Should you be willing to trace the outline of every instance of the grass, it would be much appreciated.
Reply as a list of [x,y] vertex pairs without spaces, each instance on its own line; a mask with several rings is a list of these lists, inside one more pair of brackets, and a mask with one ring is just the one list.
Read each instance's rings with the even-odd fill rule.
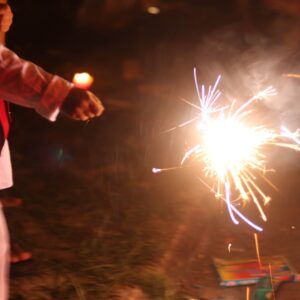
[[129,179],[122,175],[122,181],[116,181],[115,174],[97,174],[106,177],[104,185],[86,178],[86,170],[79,171],[72,163],[52,172],[41,170],[18,167],[16,172],[17,182],[16,192],[24,197],[24,208],[8,211],[8,218],[13,238],[20,241],[33,252],[33,261],[26,265],[12,267],[11,300],[24,299],[28,300],[65,299],[93,300],[109,299],[115,295],[120,286],[138,286],[152,299],[170,299],[167,293],[169,283],[164,274],[154,270],[170,239],[169,235],[176,224],[176,220],[180,215],[179,208],[175,209],[169,200],[164,203],[165,195],[161,195],[156,183],[146,178],[146,188],[132,188],[136,174]]

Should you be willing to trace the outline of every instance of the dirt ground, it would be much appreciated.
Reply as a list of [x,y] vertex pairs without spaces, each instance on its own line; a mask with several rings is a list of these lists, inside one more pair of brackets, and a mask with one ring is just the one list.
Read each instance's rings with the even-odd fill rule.
[[[163,243],[164,247],[148,259],[142,258],[141,266],[130,265],[129,273],[137,272],[142,265],[143,273],[147,273],[148,268],[154,274],[163,274],[168,283],[163,292],[147,293],[149,287],[136,281],[131,284],[128,283],[128,274],[114,280],[115,284],[110,288],[111,282],[104,278],[85,282],[78,270],[82,270],[81,264],[86,266],[84,274],[89,274],[89,258],[94,266],[98,264],[103,266],[98,275],[111,271],[107,265],[114,263],[121,269],[124,261],[132,259],[130,251],[126,255],[126,246],[113,246],[110,240],[116,237],[122,244],[127,237],[117,235],[121,228],[108,230],[103,223],[95,224],[94,218],[100,216],[99,212],[93,212],[91,208],[82,207],[75,209],[68,203],[52,207],[61,212],[54,214],[49,212],[38,218],[36,214],[40,215],[40,204],[28,204],[17,212],[10,212],[8,220],[22,223],[22,228],[17,235],[34,254],[31,262],[12,266],[12,291],[16,299],[80,299],[80,289],[72,296],[64,291],[63,286],[69,286],[71,282],[78,280],[78,285],[84,290],[87,284],[95,284],[95,288],[101,288],[102,296],[96,299],[130,299],[134,300],[151,299],[246,299],[246,287],[223,288],[219,286],[219,279],[213,264],[213,258],[221,258],[230,260],[256,258],[255,244],[252,230],[242,224],[237,226],[232,223],[224,206],[222,207],[205,189],[193,186],[177,178],[177,184],[172,193],[166,192],[164,186],[151,183],[153,191],[152,195],[159,197],[158,193],[162,193],[167,197],[172,197],[164,205],[166,210],[163,214],[155,209],[157,215],[152,216],[152,227],[150,233],[141,227],[149,225],[142,222],[138,225],[148,244],[149,233],[154,243]],[[297,208],[298,196],[293,192],[298,189],[297,173],[286,169],[283,175],[289,180],[280,180],[280,188],[284,193],[275,194],[272,204],[267,211],[270,220],[265,224],[263,233],[259,234],[260,251],[262,256],[284,255],[296,270],[300,270],[299,250],[299,221]],[[110,243],[105,251],[98,245],[94,246],[85,238],[86,244],[80,244],[75,237],[92,236],[85,222],[94,223],[95,228],[109,235],[108,239],[97,236],[101,243]],[[279,288],[276,299],[299,299],[300,283],[286,283]],[[92,255],[82,253],[84,247],[89,247],[103,256],[99,261]],[[132,231],[132,223],[129,219],[128,235],[134,235],[136,229]],[[178,204],[181,211],[173,213],[172,202]],[[162,287],[153,284],[157,278],[153,278],[150,288],[158,290]],[[145,255],[148,247],[156,247],[150,243],[138,255]],[[122,226],[122,216],[118,216],[114,222]],[[82,292],[82,299],[93,299],[89,294]],[[169,215],[176,219],[171,221],[162,220]],[[47,215],[60,218],[53,223]],[[131,245],[140,245],[140,237]],[[231,252],[228,251],[228,243],[232,243]],[[141,199],[148,193],[144,191],[140,195]],[[148,207],[147,212],[153,214],[153,209]],[[163,237],[157,232],[159,228],[163,233]],[[121,251],[120,255],[114,256],[116,251]],[[85,216],[78,215],[84,210]],[[115,261],[121,258],[120,264]],[[71,230],[65,226],[73,226]],[[140,249],[132,249],[138,253]],[[250,291],[254,293],[254,285]],[[25,200],[30,203],[30,197]],[[136,218],[131,215],[126,218]],[[54,227],[60,225],[60,230]],[[12,234],[16,236],[16,229]],[[119,247],[125,247],[122,251]],[[103,285],[99,284],[103,279]],[[76,202],[76,198],[71,200]]]
[[[246,287],[239,287],[223,288],[219,286],[219,282],[216,270],[213,265],[213,258],[219,258],[230,260],[256,258],[255,242],[252,231],[246,226],[237,226],[232,224],[224,210],[222,214],[215,204],[209,208],[205,202],[204,205],[191,206],[189,211],[186,215],[185,221],[179,226],[168,253],[168,259],[163,261],[163,265],[170,277],[174,279],[183,291],[193,299],[246,299]],[[275,196],[271,206],[268,211],[269,221],[264,227],[264,231],[259,236],[260,253],[262,256],[283,255],[295,269],[299,271],[298,236],[299,221],[297,207],[298,198],[293,191],[298,189],[297,173],[285,170],[283,175],[286,180],[281,179],[279,184],[282,192]],[[287,283],[281,285],[276,294],[276,299],[299,299],[300,291],[300,283]],[[230,242],[232,246],[230,253],[227,249]],[[251,286],[251,294],[255,291],[255,286]],[[218,211],[212,213],[211,209]]]

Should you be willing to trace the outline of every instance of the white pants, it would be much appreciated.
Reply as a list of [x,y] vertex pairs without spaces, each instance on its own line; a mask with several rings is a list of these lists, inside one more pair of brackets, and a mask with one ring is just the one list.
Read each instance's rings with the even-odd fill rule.
[[[5,217],[3,213],[2,205],[0,201],[0,300],[8,300],[9,288],[9,257],[10,253],[9,236],[6,222]],[[13,183],[12,180],[12,172],[10,156],[9,150],[9,146],[6,140],[5,143],[0,154],[0,189],[3,189],[11,187]]]
[[6,223],[2,208],[2,204],[0,202],[0,300],[7,300],[8,298],[9,282],[9,253],[10,249],[9,244],[9,237]]

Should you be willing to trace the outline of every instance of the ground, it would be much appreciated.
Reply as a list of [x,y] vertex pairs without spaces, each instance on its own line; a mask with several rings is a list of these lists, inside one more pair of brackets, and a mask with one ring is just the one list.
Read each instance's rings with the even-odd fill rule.
[[[10,210],[8,216],[10,223],[14,220],[12,235],[33,251],[33,258],[31,262],[12,266],[12,299],[244,299],[246,294],[245,288],[221,288],[213,263],[213,257],[228,259],[256,258],[255,244],[252,231],[246,226],[236,226],[231,223],[225,209],[203,188],[194,186],[181,175],[161,178],[162,182],[158,182],[153,178],[143,185],[128,203],[123,203],[121,199],[110,199],[108,195],[95,196],[95,194],[85,195],[84,188],[76,190],[70,188],[67,198],[65,194],[65,187],[55,185],[55,192],[49,190],[52,178],[40,178],[36,175],[28,174],[35,182],[35,191],[31,187],[24,191],[25,204],[23,208]],[[272,205],[268,211],[270,218],[263,234],[259,235],[261,254],[266,256],[280,254],[284,255],[298,271],[300,267],[298,256],[300,226],[297,209],[286,209],[287,205],[292,208],[297,207],[298,199],[289,192],[297,189],[297,180],[290,180],[280,185],[285,192],[285,198],[280,195],[275,196]],[[276,299],[298,299],[300,288],[298,283],[282,285]],[[297,174],[289,170],[284,172],[287,179],[296,178]],[[63,176],[65,180],[61,185],[68,183],[69,187],[77,181],[72,178],[72,183]],[[228,242],[232,243],[232,251],[228,251]],[[43,207],[47,207],[47,211],[43,212]]]

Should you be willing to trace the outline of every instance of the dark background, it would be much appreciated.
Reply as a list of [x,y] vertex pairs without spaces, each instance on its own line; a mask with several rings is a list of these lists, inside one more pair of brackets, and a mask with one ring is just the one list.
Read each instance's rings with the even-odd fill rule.
[[[156,134],[173,122],[178,122],[178,107],[183,107],[177,99],[181,97],[189,99],[195,99],[192,76],[192,67],[198,67],[199,80],[205,83],[211,82],[220,73],[224,76],[223,83],[227,94],[234,97],[243,97],[267,84],[285,86],[293,84],[294,94],[288,93],[289,100],[281,100],[279,105],[269,106],[267,110],[276,110],[275,114],[281,118],[283,105],[290,122],[296,119],[293,98],[297,93],[297,81],[282,80],[281,73],[298,72],[299,18],[298,1],[290,1],[284,5],[277,1],[142,1],[126,0],[118,2],[114,1],[57,1],[43,2],[37,1],[10,1],[15,16],[13,25],[7,37],[7,45],[21,56],[40,65],[49,71],[71,80],[74,73],[78,71],[89,71],[96,79],[93,89],[107,106],[107,112],[103,119],[86,126],[71,124],[62,120],[60,125],[50,125],[32,113],[20,113],[16,110],[15,126],[30,126],[29,131],[39,132],[43,136],[45,127],[55,134],[55,130],[80,131],[84,130],[84,134],[91,134],[96,126],[99,131],[102,122],[108,122],[107,126],[118,126],[114,118],[118,119],[123,118],[118,111],[115,115],[110,108],[110,103],[131,106],[131,120],[124,125],[121,139],[134,132],[149,142],[150,135]],[[147,6],[156,5],[162,10],[160,15],[151,15],[147,13]],[[40,136],[34,142],[34,157],[41,146]],[[117,132],[111,132],[109,139],[113,139]],[[97,142],[107,142],[103,136]],[[13,136],[21,135],[19,128]],[[20,119],[26,116],[25,125]],[[143,132],[137,133],[139,127],[143,128]],[[83,144],[83,149],[91,147]],[[288,115],[291,109],[294,116]],[[171,115],[169,109],[175,110]],[[46,158],[42,154],[42,162]],[[114,147],[110,142],[108,147]],[[160,103],[162,97],[164,104]],[[127,100],[122,103],[122,98]]]

